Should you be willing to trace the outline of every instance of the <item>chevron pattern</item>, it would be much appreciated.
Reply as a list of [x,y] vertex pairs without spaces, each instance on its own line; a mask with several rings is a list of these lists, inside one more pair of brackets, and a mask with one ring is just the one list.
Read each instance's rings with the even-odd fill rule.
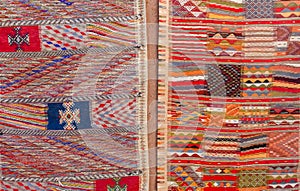
[[136,120],[137,116],[136,115],[136,99],[130,100],[125,100],[127,99],[123,100],[114,100],[96,101],[92,103],[92,115],[93,117],[92,122],[95,126],[99,128],[103,128],[120,127],[120,126],[127,127],[135,126],[137,125]]
[[299,155],[299,134],[297,133],[290,133],[286,132],[288,133],[270,133],[269,136],[270,141],[269,146],[269,153],[271,157],[298,157]]
[[239,20],[244,20],[245,16],[245,6],[243,1],[241,0],[221,0],[223,1],[217,0],[208,0],[208,4],[207,6],[209,9],[208,17],[214,19],[220,19]]

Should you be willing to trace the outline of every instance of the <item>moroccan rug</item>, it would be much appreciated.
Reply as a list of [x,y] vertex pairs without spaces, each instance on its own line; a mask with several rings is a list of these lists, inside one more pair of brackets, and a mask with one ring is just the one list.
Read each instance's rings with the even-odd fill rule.
[[131,0],[127,1],[117,0],[1,0],[0,5],[0,70],[1,92],[0,97],[1,191],[87,190],[108,191],[132,191],[147,190],[148,184],[147,160],[146,149],[147,145],[146,128],[146,107],[147,87],[144,4],[143,0]]
[[244,0],[160,0],[160,11],[159,68],[158,147],[158,173],[157,178],[159,191],[273,191],[299,191],[299,143],[300,43],[300,2],[295,0]]

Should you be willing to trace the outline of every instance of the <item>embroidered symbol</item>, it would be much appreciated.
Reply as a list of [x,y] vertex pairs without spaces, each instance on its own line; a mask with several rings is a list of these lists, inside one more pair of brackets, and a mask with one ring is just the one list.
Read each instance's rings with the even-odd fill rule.
[[8,41],[10,46],[13,46],[15,43],[17,46],[16,52],[17,51],[23,51],[22,46],[24,44],[30,45],[29,34],[30,33],[24,34],[26,35],[22,35],[20,34],[21,28],[21,27],[18,27],[14,28],[15,32],[15,36],[8,35]]
[[123,189],[119,184],[119,182],[121,178],[114,178],[114,179],[116,183],[117,184],[113,187],[110,187],[110,185],[107,186],[107,191],[127,191],[127,185],[124,185]]
[[75,104],[71,101],[67,101],[62,104],[65,109],[65,111],[61,110],[59,110],[59,114],[60,118],[59,123],[61,124],[65,123],[64,127],[62,127],[66,130],[72,130],[76,129],[76,125],[75,127],[74,123],[79,124],[80,122],[80,110],[78,109],[73,109],[73,108]]

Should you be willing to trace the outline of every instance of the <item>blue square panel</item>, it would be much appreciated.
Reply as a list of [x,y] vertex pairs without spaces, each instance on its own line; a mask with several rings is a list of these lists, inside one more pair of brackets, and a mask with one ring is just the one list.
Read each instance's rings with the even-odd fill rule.
[[49,103],[48,106],[48,112],[47,110],[48,118],[48,122],[47,129],[50,130],[74,130],[91,128],[90,111],[89,106],[89,102],[79,102],[65,101],[67,102],[59,103]]

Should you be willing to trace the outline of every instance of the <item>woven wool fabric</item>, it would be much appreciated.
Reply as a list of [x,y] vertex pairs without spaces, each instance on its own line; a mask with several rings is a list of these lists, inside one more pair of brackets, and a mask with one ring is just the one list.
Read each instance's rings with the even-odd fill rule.
[[147,190],[148,184],[147,158],[146,151],[147,142],[146,131],[146,88],[147,84],[146,63],[144,1],[140,0],[123,1],[119,0],[43,0],[23,1],[3,0],[0,4],[0,91],[1,169],[1,191],[30,190],[95,190],[99,191],[128,190],[134,191]]
[[159,56],[158,159],[158,173],[157,178],[159,191],[220,191],[299,191],[299,144],[300,42],[300,17],[299,1],[265,0],[160,0],[160,31]]

